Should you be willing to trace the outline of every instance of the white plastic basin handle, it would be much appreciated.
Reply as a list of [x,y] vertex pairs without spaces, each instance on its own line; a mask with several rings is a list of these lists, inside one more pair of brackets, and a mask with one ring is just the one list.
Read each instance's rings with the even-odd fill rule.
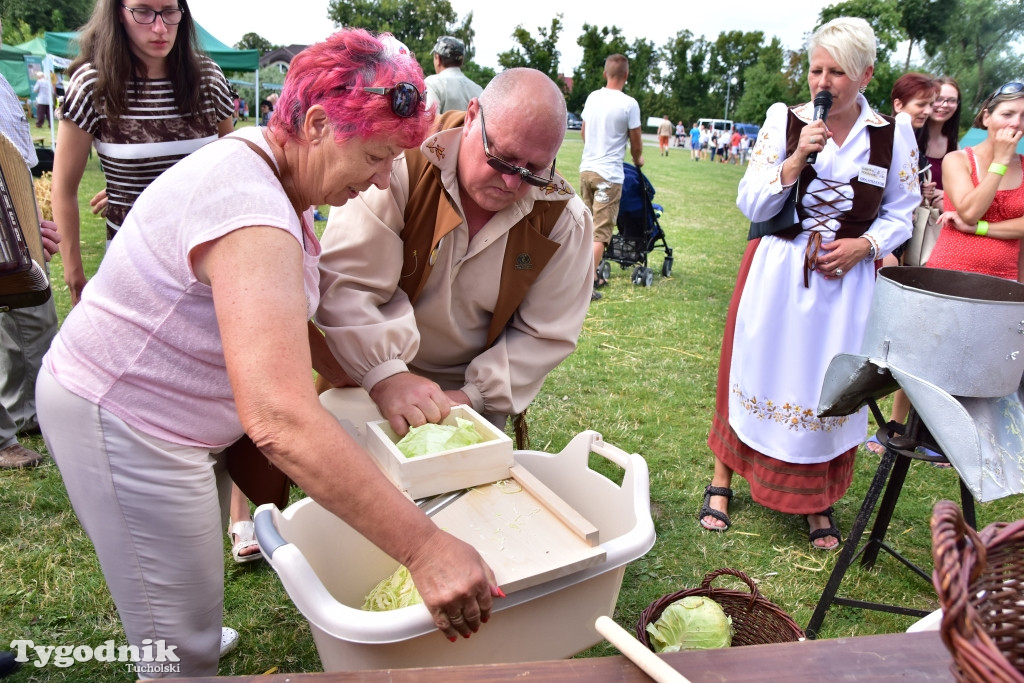
[[624,469],[628,469],[630,461],[630,455],[616,446],[607,443],[602,440],[595,440],[591,446],[591,451],[608,459],[619,466]]

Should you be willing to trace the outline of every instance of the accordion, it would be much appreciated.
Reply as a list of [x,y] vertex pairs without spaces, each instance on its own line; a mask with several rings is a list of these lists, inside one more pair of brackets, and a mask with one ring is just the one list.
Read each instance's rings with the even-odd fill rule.
[[0,133],[0,311],[40,305],[48,300],[51,294],[31,174],[22,156],[15,145],[5,136]]

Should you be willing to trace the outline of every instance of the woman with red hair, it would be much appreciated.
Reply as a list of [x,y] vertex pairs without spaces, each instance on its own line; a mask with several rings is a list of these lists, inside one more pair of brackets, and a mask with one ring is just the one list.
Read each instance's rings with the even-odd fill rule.
[[[434,114],[423,107],[423,74],[413,58],[393,52],[365,30],[344,29],[294,58],[268,128],[244,128],[189,155],[155,180],[137,199],[97,273],[68,317],[44,360],[37,393],[42,431],[77,514],[94,545],[131,646],[161,641],[175,648],[179,676],[216,675],[223,605],[222,530],[229,483],[221,451],[244,435],[310,496],[407,567],[439,629],[451,640],[474,633],[490,614],[494,576],[475,549],[441,530],[388,480],[320,403],[311,380],[308,322],[318,305],[320,244],[313,230],[312,206],[344,204],[372,185],[387,187],[394,157],[423,141]],[[157,676],[140,662],[137,673]]]

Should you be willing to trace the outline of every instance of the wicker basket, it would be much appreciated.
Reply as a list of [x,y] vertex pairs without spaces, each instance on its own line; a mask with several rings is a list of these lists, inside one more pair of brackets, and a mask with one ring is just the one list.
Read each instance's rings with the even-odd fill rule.
[[[793,642],[805,637],[803,632],[790,616],[777,606],[761,596],[753,580],[742,572],[734,569],[722,568],[706,574],[700,588],[688,589],[669,594],[653,602],[642,612],[636,627],[637,638],[649,648],[653,650],[646,627],[659,618],[666,607],[677,600],[690,596],[707,597],[715,601],[732,620],[734,631],[732,646]],[[714,579],[723,575],[735,576],[748,585],[749,592],[710,587]]]
[[953,659],[952,671],[958,681],[992,681],[1024,683],[1024,519],[1011,523],[996,522],[977,533],[966,524],[959,507],[951,501],[941,501],[935,505],[931,522],[934,566],[933,580],[943,611],[940,634]]

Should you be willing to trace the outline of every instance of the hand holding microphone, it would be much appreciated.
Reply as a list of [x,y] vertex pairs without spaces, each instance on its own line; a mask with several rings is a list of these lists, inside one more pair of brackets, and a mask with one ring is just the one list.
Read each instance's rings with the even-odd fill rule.
[[[833,99],[831,93],[827,91],[822,91],[817,94],[813,101],[813,108],[812,121],[820,120],[824,122],[827,118]],[[807,163],[812,164],[816,163],[817,151],[810,153],[807,157]]]

